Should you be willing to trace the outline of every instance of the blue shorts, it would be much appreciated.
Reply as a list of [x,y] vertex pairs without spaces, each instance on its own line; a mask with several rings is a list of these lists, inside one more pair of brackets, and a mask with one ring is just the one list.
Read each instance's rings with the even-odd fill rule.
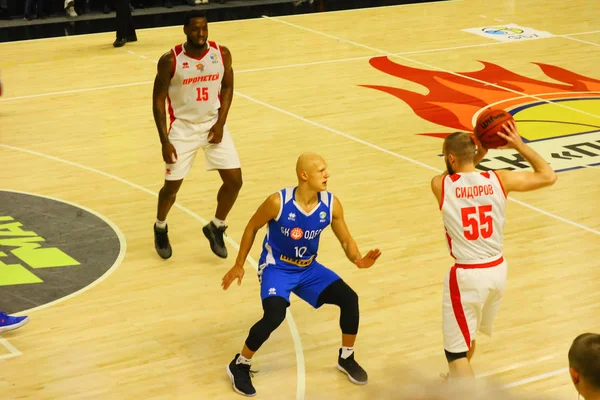
[[292,292],[310,304],[315,308],[319,308],[318,300],[321,293],[330,285],[334,282],[341,279],[336,273],[314,260],[311,265],[305,268],[297,268],[281,267],[276,264],[268,264],[260,267],[258,275],[261,286],[261,299],[263,300],[272,296],[278,296],[284,298],[290,305],[290,295]]

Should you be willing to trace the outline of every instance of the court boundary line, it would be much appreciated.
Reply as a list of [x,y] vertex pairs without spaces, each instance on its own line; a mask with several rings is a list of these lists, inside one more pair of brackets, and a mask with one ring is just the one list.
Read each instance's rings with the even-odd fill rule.
[[[283,20],[278,17],[263,16],[263,18],[281,23],[282,24],[323,36],[342,42],[354,45],[354,46],[363,48],[378,52],[388,57],[395,57],[411,63],[427,67],[429,69],[446,73],[493,87],[519,95],[524,93],[497,84],[468,76],[420,61],[415,60],[404,56],[395,54],[387,51],[353,41],[348,39],[344,39],[330,34],[309,28]],[[559,103],[553,103],[545,99],[542,99],[532,95],[526,95],[529,97],[573,111],[600,119],[600,115],[597,115],[569,107]],[[554,35],[546,39],[559,38],[562,36]]]
[[[53,96],[88,92],[106,89],[129,87],[150,84],[154,81],[141,81],[122,84],[109,85],[97,87],[76,89],[54,92],[0,98],[0,102],[5,102],[33,98]],[[333,63],[338,63],[368,59],[380,56],[377,54],[373,55],[326,60],[304,63],[300,63],[247,69],[234,71],[239,74],[300,67]],[[461,49],[484,47],[506,44],[521,43],[524,42],[490,42],[488,43],[483,43],[440,48],[394,53],[394,56],[402,56],[406,55],[431,53]],[[594,33],[600,33],[600,31],[579,32],[546,38],[541,38],[538,40],[560,37],[577,41],[581,41],[568,36],[591,34]],[[158,60],[151,60],[147,56],[128,50],[127,52],[142,59],[149,60],[155,64]],[[522,93],[519,98],[530,96]],[[261,20],[267,19],[264,16]],[[148,28],[152,30],[157,28]],[[593,44],[592,42],[586,42]]]
[[23,353],[20,351],[5,338],[0,336],[0,344],[8,350],[9,352],[8,354],[0,355],[0,360],[12,358],[17,357],[22,355]]
[[[121,183],[151,195],[158,198],[158,194],[140,185],[117,176],[82,164],[28,149],[0,143],[0,147],[44,158],[61,163],[103,176],[104,177]],[[295,321],[289,307],[286,311],[286,318],[291,334],[296,354],[297,374],[298,380],[297,385],[296,396],[297,400],[304,399],[305,393],[305,365],[302,345]],[[209,222],[203,218],[198,214],[184,206],[176,202],[173,206],[187,214],[198,221],[204,226]],[[258,270],[258,262],[249,254],[246,260],[254,269]],[[239,244],[228,236],[224,236],[224,240],[228,242],[234,249],[239,250]]]
[[510,383],[503,385],[503,388],[512,388],[525,385],[531,383],[546,379],[551,377],[565,373],[569,372],[569,368],[565,367],[560,369],[541,374],[526,378]]
[[600,44],[594,42],[588,41],[581,39],[576,38],[565,35],[559,35],[559,37],[570,40],[575,41],[586,44],[591,45],[596,47],[600,47]]
[[548,355],[532,360],[526,360],[514,363],[508,366],[502,367],[495,369],[476,374],[476,378],[483,378],[499,374],[510,371],[516,370],[522,367],[527,366],[556,358],[556,355]]

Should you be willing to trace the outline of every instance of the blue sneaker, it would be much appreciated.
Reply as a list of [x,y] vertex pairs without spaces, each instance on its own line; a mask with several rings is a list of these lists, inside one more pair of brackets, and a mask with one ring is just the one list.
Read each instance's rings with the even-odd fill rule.
[[16,329],[24,325],[29,322],[29,317],[25,316],[20,317],[7,315],[6,313],[0,311],[0,332],[4,332]]

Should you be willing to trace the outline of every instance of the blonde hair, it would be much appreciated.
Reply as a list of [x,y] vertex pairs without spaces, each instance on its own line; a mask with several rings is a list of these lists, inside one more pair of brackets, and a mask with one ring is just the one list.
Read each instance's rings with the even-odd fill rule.
[[444,153],[451,154],[458,159],[459,162],[468,162],[473,160],[477,152],[476,144],[470,134],[466,132],[454,132],[445,138],[444,143]]

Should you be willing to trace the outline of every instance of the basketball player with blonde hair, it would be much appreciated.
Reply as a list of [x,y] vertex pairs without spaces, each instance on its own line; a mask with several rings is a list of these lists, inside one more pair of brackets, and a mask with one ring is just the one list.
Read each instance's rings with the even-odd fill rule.
[[507,141],[504,149],[515,149],[531,165],[534,171],[512,171],[504,170],[480,172],[475,169],[487,152],[480,143],[476,144],[469,132],[455,132],[444,139],[443,150],[447,171],[431,180],[431,188],[438,202],[442,214],[448,248],[455,264],[446,275],[444,286],[442,314],[443,318],[442,328],[444,349],[449,366],[449,378],[470,378],[474,376],[470,363],[475,350],[475,340],[477,330],[491,337],[493,322],[503,296],[507,274],[507,264],[502,254],[506,201],[508,193],[513,191],[522,192],[535,190],[554,184],[557,178],[555,172],[541,156],[523,142],[514,123],[508,121],[498,135]]

